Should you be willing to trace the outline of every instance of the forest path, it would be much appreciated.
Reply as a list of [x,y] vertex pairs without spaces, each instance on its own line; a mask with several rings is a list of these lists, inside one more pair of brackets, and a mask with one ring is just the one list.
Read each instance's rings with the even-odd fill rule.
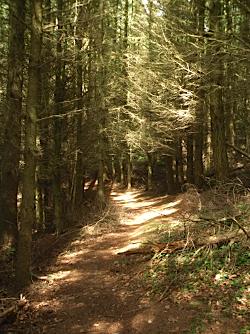
[[82,333],[111,334],[135,334],[139,333],[150,334],[185,333],[190,326],[190,321],[194,315],[194,310],[188,310],[187,305],[170,304],[166,301],[159,303],[150,301],[145,290],[141,285],[137,276],[145,266],[145,260],[140,257],[119,255],[117,253],[136,246],[147,238],[150,233],[152,225],[163,221],[167,224],[174,220],[174,216],[177,211],[180,200],[174,197],[155,197],[147,196],[140,191],[126,191],[116,190],[111,193],[112,200],[121,212],[121,222],[113,231],[89,238],[76,238],[47,270],[47,275],[52,279],[48,282],[38,281],[33,284],[29,297],[37,320],[30,330],[24,333],[46,333],[51,334],[55,333],[76,334]]

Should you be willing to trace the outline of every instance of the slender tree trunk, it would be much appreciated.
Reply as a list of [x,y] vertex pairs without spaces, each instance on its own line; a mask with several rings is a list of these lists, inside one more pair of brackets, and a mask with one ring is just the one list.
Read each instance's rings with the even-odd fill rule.
[[19,179],[20,141],[21,143],[21,122],[22,100],[23,75],[24,55],[25,7],[25,0],[13,0],[9,2],[9,44],[8,67],[7,102],[7,120],[3,145],[1,151],[1,161],[0,200],[0,242],[15,243],[17,234],[17,198]]
[[167,155],[166,158],[166,175],[167,189],[167,193],[170,194],[174,194],[176,191],[175,181],[174,177],[173,162],[173,157],[169,155]]
[[194,182],[194,154],[193,139],[193,135],[191,134],[189,134],[187,138],[187,169],[186,174],[187,182],[193,184]]
[[93,106],[95,106],[96,113],[97,139],[97,150],[98,172],[97,202],[102,208],[105,204],[104,177],[105,144],[105,129],[107,113],[107,107],[106,109],[104,98],[106,90],[106,75],[104,58],[105,56],[104,42],[105,30],[105,4],[104,0],[100,0],[96,7],[96,11],[97,17],[95,24],[96,25],[95,34],[93,34],[94,48],[93,52],[95,53],[94,65],[93,66],[95,81],[94,93],[95,101],[92,101]]
[[124,185],[125,181],[124,175],[123,162],[123,158],[122,153],[118,158],[118,171],[119,179],[118,179],[121,185]]
[[132,187],[132,167],[131,154],[131,150],[129,150],[127,154],[127,188],[129,191]]
[[[223,102],[223,65],[222,60],[220,54],[221,48],[220,44],[212,49],[212,53],[214,53],[210,56],[214,59],[216,53],[217,61],[213,65],[215,66],[211,73],[211,86],[212,91],[210,101],[211,129],[212,140],[213,156],[213,162],[215,171],[215,175],[218,180],[223,180],[227,178],[228,172],[228,163],[226,143],[225,122],[225,112]],[[215,0],[211,0],[210,7],[210,29],[214,32],[215,38],[219,37],[220,32],[222,23],[221,18],[223,12],[222,5],[219,1]]]
[[97,196],[98,204],[101,206],[99,207],[103,207],[105,202],[104,182],[104,166],[103,155],[101,152],[98,161],[99,161],[98,168],[98,179],[97,192]]
[[[201,187],[203,180],[204,165],[203,162],[204,138],[204,126],[205,116],[204,118],[205,110],[205,106],[204,102],[205,96],[204,91],[201,87],[204,86],[201,78],[200,80],[200,87],[198,91],[197,94],[199,96],[199,100],[196,111],[196,119],[197,125],[195,126],[194,141],[194,162],[193,160],[194,168],[194,182],[197,187]],[[196,18],[197,34],[200,36],[204,34],[205,7],[204,2],[199,0],[197,0],[195,4],[196,4],[196,8],[195,12],[196,14]],[[204,49],[198,56],[199,58],[197,59],[200,64],[201,70],[204,66],[202,59],[204,57],[205,49],[205,44]]]
[[[84,187],[83,188],[84,182],[83,157],[83,119],[82,115],[83,101],[83,70],[81,53],[82,51],[82,39],[80,27],[77,27],[76,32],[76,36],[75,40],[77,57],[76,58],[77,65],[76,66],[76,87],[77,107],[79,114],[76,119],[77,123],[76,125],[77,131],[76,148],[77,152],[76,157],[76,165],[75,186],[75,193],[74,204],[75,208],[79,207],[83,199]],[[77,22],[78,22],[80,17],[80,13],[77,13]],[[76,23],[80,25],[81,23]]]
[[204,167],[206,172],[207,172],[211,171],[212,165],[212,152],[211,133],[211,127],[210,108],[210,98],[208,98],[205,102],[205,107],[206,112],[204,116]]
[[[44,227],[47,232],[53,230],[52,211],[52,170],[50,162],[52,154],[51,145],[51,132],[49,120],[44,120],[38,123],[39,129],[38,128],[42,155],[39,164],[38,179],[43,197],[42,206],[44,221]],[[43,68],[41,75],[42,86],[41,107],[40,118],[45,118],[51,115],[50,105],[51,79],[51,75],[52,68],[50,60],[52,59],[52,33],[47,33],[47,38],[44,42],[42,52],[42,61],[47,64]],[[46,14],[44,20],[44,24],[52,25],[51,8],[51,0],[45,0],[44,5],[46,9]]]
[[[63,212],[62,187],[62,179],[61,175],[62,169],[62,142],[63,120],[59,118],[54,120],[54,163],[53,188],[54,210],[54,222],[56,227],[57,233],[61,233],[63,229]],[[62,112],[62,103],[64,99],[65,87],[65,71],[63,58],[63,47],[62,43],[63,35],[63,21],[62,23],[63,0],[57,0],[57,9],[58,13],[57,17],[58,21],[57,32],[57,51],[56,70],[55,93],[55,108],[56,114],[60,115]]]
[[40,64],[41,48],[42,26],[42,0],[31,0],[32,19],[31,34],[30,59],[28,77],[28,87],[27,106],[25,124],[25,146],[24,157],[23,186],[20,229],[18,237],[18,242],[16,264],[16,283],[19,290],[30,283],[31,250],[32,234],[32,228],[35,218],[35,205],[34,201],[35,195],[35,182],[36,160],[36,123],[40,101]]
[[151,153],[147,153],[147,181],[146,190],[148,191],[152,190],[152,185],[153,169],[152,162],[153,158],[152,160],[152,155]]
[[182,139],[178,139],[177,143],[176,152],[176,182],[180,187],[184,182],[184,174],[183,157],[183,152],[182,143]]

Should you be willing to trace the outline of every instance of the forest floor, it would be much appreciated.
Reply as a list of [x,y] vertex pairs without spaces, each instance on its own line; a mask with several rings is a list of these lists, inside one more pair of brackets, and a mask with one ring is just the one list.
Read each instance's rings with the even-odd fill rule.
[[[163,255],[153,257],[146,252],[141,254],[129,254],[129,250],[143,246],[153,240],[162,241],[163,234],[171,237],[173,233],[183,233],[183,225],[182,218],[199,205],[196,194],[191,198],[184,194],[173,196],[153,196],[138,190],[124,191],[115,188],[111,194],[110,204],[105,215],[94,225],[80,229],[68,239],[57,246],[57,250],[42,260],[38,267],[41,271],[43,276],[33,282],[25,297],[29,301],[27,311],[23,312],[16,323],[6,327],[1,333],[17,333],[78,334],[82,333],[97,334],[133,334],[202,333],[239,334],[250,333],[247,297],[236,293],[240,290],[249,293],[248,263],[243,262],[243,268],[239,269],[235,275],[222,275],[222,271],[204,272],[203,269],[197,270],[197,263],[194,263],[193,276],[190,267],[181,269],[167,255],[168,259],[169,272],[166,276],[166,262],[161,263]],[[188,263],[195,262],[189,258]]]

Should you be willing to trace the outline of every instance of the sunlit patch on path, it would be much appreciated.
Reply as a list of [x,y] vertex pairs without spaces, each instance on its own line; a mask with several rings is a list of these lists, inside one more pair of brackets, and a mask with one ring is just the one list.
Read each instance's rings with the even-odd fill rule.
[[122,194],[116,191],[111,192],[112,199],[124,210],[124,215],[121,220],[121,224],[124,225],[133,227],[133,229],[128,230],[128,238],[129,242],[124,246],[117,249],[115,253],[120,253],[140,247],[140,245],[144,243],[147,238],[147,233],[157,228],[156,224],[160,228],[163,224],[167,224],[169,229],[178,226],[180,222],[173,217],[178,211],[181,200],[167,195],[163,196],[155,197],[146,196],[142,191],[137,190],[133,191],[127,191]]
[[95,236],[84,238],[80,236],[71,242],[65,251],[58,256],[56,262],[51,265],[47,272],[48,282],[38,282],[34,284],[31,293],[34,309],[41,315],[45,314],[46,320],[40,333],[56,334],[61,333],[77,334],[81,333],[118,334],[164,334],[170,332],[169,324],[173,329],[173,325],[168,321],[169,313],[175,312],[174,308],[167,311],[168,317],[161,318],[165,311],[151,304],[140,282],[135,279],[139,267],[136,263],[130,262],[117,255],[119,251],[133,247],[138,247],[147,239],[147,234],[161,227],[172,228],[179,223],[177,216],[181,199],[169,196],[154,197],[137,190],[126,192],[116,190],[111,193],[112,200],[120,214],[120,222],[114,230]]

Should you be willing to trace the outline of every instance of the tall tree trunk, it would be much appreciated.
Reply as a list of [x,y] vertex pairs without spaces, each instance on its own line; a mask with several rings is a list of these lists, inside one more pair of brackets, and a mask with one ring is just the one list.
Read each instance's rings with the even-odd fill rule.
[[189,134],[187,137],[187,167],[186,176],[187,182],[193,184],[194,182],[194,155],[193,138],[193,134]]
[[146,190],[148,191],[152,190],[152,185],[153,169],[153,159],[152,154],[148,152],[147,155],[147,179]]
[[182,143],[182,139],[178,139],[177,141],[176,148],[176,183],[179,187],[179,189],[182,184],[183,186],[184,180],[184,174],[183,157],[183,152]]
[[75,40],[76,50],[76,94],[77,102],[76,106],[79,113],[76,119],[76,151],[77,149],[76,158],[75,186],[74,205],[76,209],[81,203],[83,198],[84,186],[84,181],[83,158],[83,119],[82,115],[83,101],[83,70],[82,59],[81,54],[83,45],[82,40],[83,38],[81,28],[80,29],[81,23],[81,15],[82,7],[80,7],[80,11],[78,13],[78,7],[76,2],[76,17],[77,24]]
[[131,154],[131,150],[129,150],[127,154],[127,188],[129,191],[132,187],[132,167]]
[[[194,141],[194,182],[196,186],[201,187],[203,180],[203,175],[204,169],[203,160],[204,138],[204,126],[205,116],[204,118],[205,110],[205,106],[204,102],[205,96],[203,88],[202,90],[203,84],[202,79],[200,79],[200,87],[197,94],[199,96],[199,100],[196,111],[196,117],[197,125],[195,126]],[[196,16],[197,35],[202,36],[204,33],[205,7],[203,1],[198,0],[195,2],[196,8],[195,10]],[[202,71],[203,65],[202,59],[204,56],[205,45],[204,49],[201,54],[198,55],[199,58],[197,60]]]
[[[43,207],[44,225],[45,230],[49,231],[53,230],[52,207],[53,207],[52,200],[52,177],[51,158],[52,154],[51,143],[51,129],[49,119],[51,115],[50,99],[50,95],[52,87],[51,80],[52,70],[51,61],[53,56],[52,49],[52,33],[47,31],[47,38],[44,42],[42,52],[42,60],[47,66],[43,66],[43,70],[41,74],[42,90],[43,93],[41,97],[41,109],[40,118],[47,118],[38,123],[39,127],[39,136],[42,155],[39,164],[38,177],[38,181],[40,185],[43,196],[42,203]],[[51,0],[44,0],[44,6],[46,10],[45,20],[44,24],[52,25],[51,4]]]
[[40,100],[40,64],[41,48],[42,26],[42,0],[31,0],[32,23],[31,30],[31,36],[30,57],[28,77],[28,85],[27,106],[25,124],[25,146],[24,157],[23,186],[21,213],[21,223],[18,238],[18,242],[16,262],[16,283],[18,288],[20,289],[29,284],[30,280],[31,249],[32,235],[32,227],[35,217],[35,205],[34,201],[35,195],[35,181],[36,159],[36,124]]
[[[225,122],[225,114],[223,102],[223,65],[220,53],[222,47],[217,43],[216,47],[211,47],[211,62],[216,54],[217,61],[213,63],[213,68],[211,74],[211,89],[212,91],[210,101],[211,130],[213,155],[213,160],[215,175],[218,180],[223,180],[227,177],[228,173],[228,163],[226,143]],[[216,0],[210,0],[210,28],[214,35],[215,40],[220,36],[222,21],[221,23],[223,11],[221,2]]]
[[20,141],[21,143],[21,122],[22,100],[23,75],[24,55],[25,8],[25,0],[13,0],[9,2],[9,44],[8,67],[7,100],[7,120],[4,138],[3,146],[1,150],[1,159],[0,199],[0,242],[8,242],[12,243],[16,241],[17,229],[17,198],[19,179]]
[[[54,122],[54,164],[53,187],[54,209],[54,222],[56,227],[57,233],[61,233],[63,229],[63,211],[62,207],[63,203],[62,194],[62,179],[61,175],[62,171],[62,143],[63,119],[57,118]],[[63,20],[62,16],[63,6],[63,0],[57,0],[57,11],[58,13],[57,17],[58,21],[57,32],[57,51],[56,70],[55,93],[55,110],[57,115],[62,114],[62,103],[64,99],[65,87],[65,72],[63,56],[63,30]]]
[[92,102],[92,106],[96,113],[97,137],[97,147],[98,177],[97,197],[97,201],[100,207],[104,207],[105,203],[104,180],[104,172],[105,150],[105,135],[106,115],[107,111],[104,100],[106,89],[106,77],[104,57],[105,57],[104,39],[105,33],[105,4],[104,0],[100,0],[97,6],[94,4],[97,16],[95,23],[96,28],[93,34],[94,50],[95,57],[93,67],[95,84],[94,91],[94,96],[95,100]]
[[173,157],[171,155],[167,155],[166,158],[166,175],[167,189],[167,193],[170,194],[174,194],[176,192],[176,188],[174,175],[173,164]]

